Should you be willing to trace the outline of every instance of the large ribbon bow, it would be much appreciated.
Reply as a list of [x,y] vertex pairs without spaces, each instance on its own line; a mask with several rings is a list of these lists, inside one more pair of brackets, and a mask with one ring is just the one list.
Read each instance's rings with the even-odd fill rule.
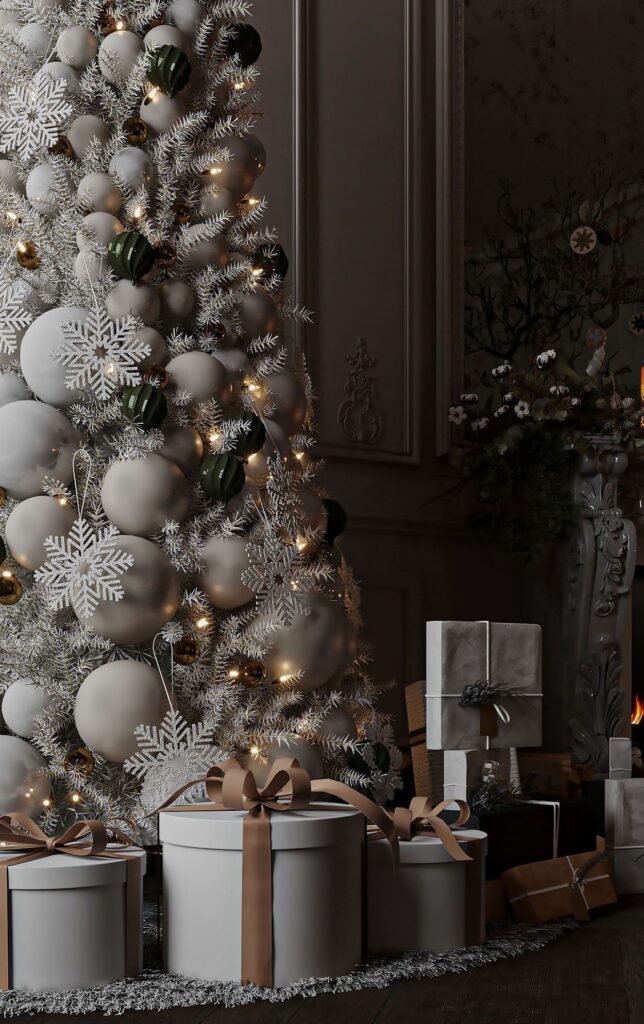
[[38,824],[26,815],[17,813],[0,816],[0,852],[33,852],[35,856],[28,859],[64,852],[72,856],[81,857],[97,855],[105,851],[109,842],[115,842],[121,845],[131,845],[131,841],[117,830],[109,833],[106,827],[102,822],[95,820],[75,823],[60,836],[50,837],[45,834]]
[[[404,841],[411,841],[415,835],[435,835],[442,843],[446,850],[454,860],[465,861],[473,860],[462,847],[455,836],[453,830],[465,824],[470,819],[470,809],[464,801],[445,800],[433,807],[429,798],[421,796],[412,799],[409,808],[399,807],[394,810],[392,821],[398,838]],[[449,825],[439,814],[455,803],[459,806],[459,817]],[[461,839],[475,838],[463,832]]]

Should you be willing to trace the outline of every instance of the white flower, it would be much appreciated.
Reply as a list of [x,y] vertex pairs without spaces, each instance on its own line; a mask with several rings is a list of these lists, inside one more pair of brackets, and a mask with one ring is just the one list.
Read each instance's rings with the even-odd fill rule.
[[570,401],[571,406],[575,407],[581,405],[581,399],[576,397],[572,397]]
[[491,374],[493,378],[498,379],[502,379],[507,376],[512,372],[512,368],[510,364],[506,362],[497,366],[491,370]]
[[503,396],[503,400],[507,405],[507,403],[511,403],[515,401],[515,396],[510,391]]
[[553,385],[550,389],[550,394],[554,396],[559,396],[563,397],[569,394],[569,387],[562,385]]
[[473,404],[479,401],[479,395],[475,393],[464,393],[459,396],[459,401],[464,404]]
[[505,404],[500,406],[495,410],[494,415],[496,418],[500,418],[505,415],[509,412],[509,406]]
[[530,414],[530,408],[529,404],[525,401],[519,401],[515,407],[515,412],[518,418],[522,419],[526,417]]
[[542,352],[536,356],[536,364],[540,369],[544,369],[556,361],[557,355],[556,350],[550,349]]
[[619,410],[622,406],[622,401],[621,397],[617,394],[613,394],[610,398],[609,403],[611,410]]
[[624,397],[622,400],[622,408],[626,409],[631,408],[635,405],[635,399],[632,397]]
[[482,417],[478,419],[471,422],[471,428],[473,431],[477,431],[485,429],[489,423],[489,418],[485,417]]
[[607,408],[607,402],[605,398],[598,398],[595,403],[596,409],[602,410]]
[[467,413],[462,405],[449,407],[448,414],[449,421],[458,426],[460,426],[468,417]]

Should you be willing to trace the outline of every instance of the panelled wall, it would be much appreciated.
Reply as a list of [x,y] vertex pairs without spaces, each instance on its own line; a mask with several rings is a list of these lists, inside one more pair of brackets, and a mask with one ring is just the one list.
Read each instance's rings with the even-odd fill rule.
[[254,18],[263,38],[263,118],[257,129],[268,149],[268,167],[259,184],[271,203],[270,220],[277,225],[291,260],[290,283],[298,300],[316,312],[314,325],[294,332],[289,343],[305,350],[317,395],[320,453],[328,459],[321,481],[347,509],[351,525],[341,543],[362,585],[366,637],[373,645],[377,677],[396,682],[383,701],[398,717],[397,733],[405,735],[402,686],[424,675],[424,622],[429,618],[521,619],[520,579],[512,562],[464,530],[458,500],[435,500],[452,482],[446,465],[435,457],[435,246],[436,86],[434,0],[255,0]]

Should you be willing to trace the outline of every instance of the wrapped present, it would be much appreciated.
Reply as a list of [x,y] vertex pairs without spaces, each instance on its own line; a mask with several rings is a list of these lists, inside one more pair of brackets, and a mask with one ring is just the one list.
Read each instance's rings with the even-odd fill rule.
[[472,750],[445,750],[444,755],[444,799],[462,800],[469,803],[476,792],[487,779],[492,778],[499,783],[509,784],[511,772],[510,750],[495,749],[492,756],[489,751],[476,749]]
[[367,849],[367,948],[370,955],[395,955],[416,950],[442,951],[480,944],[485,939],[485,867],[486,835],[479,831],[451,831],[462,826],[469,817],[469,810],[463,802],[459,804],[460,814],[450,827],[439,816],[451,802],[445,801],[432,808],[430,801],[417,796],[408,809],[396,808],[393,820],[399,839],[399,863],[394,866],[386,840],[370,834]]
[[630,738],[618,737],[609,737],[609,778],[616,780],[626,779],[632,777],[632,743]]
[[601,844],[595,851],[515,867],[502,875],[503,886],[515,919],[523,923],[542,923],[558,918],[573,915],[579,920],[588,920],[590,910],[615,903],[617,898],[611,875],[611,865]]
[[539,625],[480,622],[430,621],[427,625],[427,748],[445,750],[537,746],[541,745],[541,629]]
[[[305,978],[346,974],[361,958],[363,950],[362,910],[365,817],[383,831],[393,849],[398,846],[390,817],[366,797],[333,780],[312,780],[296,761],[282,759],[274,762],[265,786],[259,790],[253,774],[233,761],[212,768],[205,784],[211,803],[179,805],[160,809],[159,832],[163,848],[164,934],[166,967],[169,972],[210,981],[234,981],[280,988]],[[312,797],[324,794],[344,801],[349,807],[336,803],[312,803]]]
[[33,820],[18,814],[0,818],[0,953],[0,988],[42,991],[61,991],[105,985],[140,973],[142,961],[142,882],[146,860],[144,851],[130,846],[128,838],[116,831],[109,833],[99,821],[79,822],[58,838],[47,837]]
[[616,891],[621,894],[644,893],[644,778],[633,778],[618,780],[608,779],[605,783],[605,829],[606,841],[614,856],[614,875]]
[[524,791],[556,799],[569,799],[580,794],[583,783],[592,779],[593,773],[592,766],[575,764],[570,753],[550,753],[526,751],[519,751],[518,756],[520,774]]

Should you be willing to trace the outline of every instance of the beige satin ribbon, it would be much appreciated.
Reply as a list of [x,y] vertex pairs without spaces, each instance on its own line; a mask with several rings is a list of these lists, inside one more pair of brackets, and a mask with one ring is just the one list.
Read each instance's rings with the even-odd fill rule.
[[[311,801],[314,794],[322,794],[339,799],[356,810],[381,831],[396,857],[398,841],[392,818],[369,798],[332,779],[312,780],[296,759],[284,758],[275,760],[263,789],[258,787],[253,773],[233,760],[213,766],[204,777],[185,785],[165,801],[156,811],[180,812],[242,810],[247,812],[243,820],[242,851],[242,983],[268,987],[273,985],[273,918],[271,814],[312,808]],[[196,785],[205,782],[209,803],[172,806],[178,797]],[[325,804],[325,810],[344,810],[343,805]]]
[[119,829],[108,829],[102,822],[95,820],[75,823],[60,836],[50,837],[28,816],[21,814],[10,814],[0,817],[0,853],[17,852],[18,856],[0,861],[0,992],[11,989],[11,905],[9,885],[9,868],[57,854],[63,854],[78,858],[95,857],[109,859],[122,859],[126,861],[125,947],[125,974],[131,978],[141,972],[141,926],[142,916],[141,893],[141,858],[122,850],[107,850],[108,843],[123,848],[137,845]]

